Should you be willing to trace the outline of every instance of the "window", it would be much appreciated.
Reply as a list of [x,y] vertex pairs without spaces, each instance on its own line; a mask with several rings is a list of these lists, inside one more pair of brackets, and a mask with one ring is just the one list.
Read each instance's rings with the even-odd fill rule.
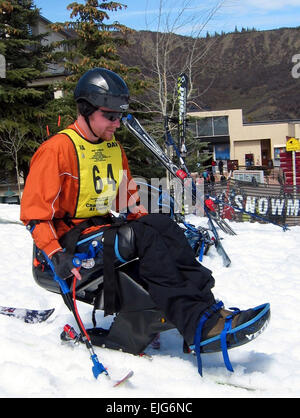
[[219,117],[210,117],[198,119],[195,123],[196,125],[196,135],[200,137],[211,136],[223,136],[228,135],[228,117],[226,116],[223,116]]
[[214,135],[228,135],[228,117],[226,116],[222,116],[224,117],[213,117],[213,121]]
[[213,134],[212,118],[201,118],[201,119],[196,121],[197,127],[198,136],[212,136]]

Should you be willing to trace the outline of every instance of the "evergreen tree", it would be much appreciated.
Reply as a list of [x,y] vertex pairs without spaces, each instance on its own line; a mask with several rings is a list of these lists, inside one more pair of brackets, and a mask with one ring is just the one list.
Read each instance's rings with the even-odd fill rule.
[[50,48],[41,44],[44,35],[34,35],[32,29],[37,23],[39,16],[39,11],[34,5],[32,0],[0,0],[0,51],[5,56],[6,64],[6,77],[0,79],[0,148],[2,152],[0,158],[1,167],[8,171],[14,168],[27,171],[29,161],[41,135],[41,120],[45,115],[43,108],[45,104],[53,94],[49,89],[34,87],[34,81],[40,79],[47,68],[47,61]]
[[79,77],[89,69],[95,67],[103,67],[124,75],[128,72],[128,68],[121,64],[117,52],[117,47],[125,44],[124,34],[131,29],[115,21],[112,23],[106,23],[110,18],[107,11],[115,12],[127,6],[114,2],[108,2],[105,0],[101,3],[97,0],[85,0],[85,4],[74,2],[67,6],[67,10],[71,10],[70,17],[73,20],[62,23],[55,23],[50,26],[53,31],[68,30],[74,33],[73,39],[57,42],[57,46],[67,46],[68,51],[58,52],[54,55],[55,59],[63,58],[65,67],[69,72],[68,82],[72,82],[76,83]]
[[68,5],[67,8],[70,12],[70,20],[62,23],[54,23],[50,26],[53,31],[69,31],[73,36],[69,39],[57,42],[53,46],[59,49],[51,55],[54,62],[60,62],[65,68],[67,75],[66,79],[60,86],[64,92],[63,98],[54,101],[51,105],[61,111],[62,123],[69,123],[76,115],[76,108],[73,98],[73,92],[77,82],[82,75],[91,68],[100,67],[106,68],[114,71],[124,78],[130,87],[131,93],[142,88],[142,83],[137,80],[135,76],[138,72],[138,68],[129,68],[121,63],[117,51],[118,48],[126,43],[125,35],[130,29],[116,21],[112,23],[106,23],[110,18],[107,12],[116,12],[126,7],[126,6],[116,2],[109,2],[105,0],[102,3],[97,0],[85,0],[85,4],[74,2]]
[[[139,96],[147,86],[140,73],[139,69],[135,67],[128,67],[121,62],[118,52],[126,43],[126,34],[132,30],[116,21],[108,23],[110,18],[108,13],[114,13],[126,7],[125,5],[112,1],[85,0],[84,4],[75,2],[68,5],[71,20],[63,23],[53,23],[50,28],[55,31],[66,30],[74,34],[71,39],[58,42],[53,46],[65,48],[53,53],[52,57],[55,62],[61,62],[65,67],[68,75],[60,87],[64,90],[63,98],[52,101],[49,105],[49,114],[57,114],[49,123],[51,134],[59,129],[56,125],[57,115],[61,115],[61,123],[64,127],[76,117],[76,106],[73,99],[73,92],[77,82],[82,75],[91,68],[102,67],[112,70],[121,76],[127,84],[130,90],[131,98]],[[121,142],[127,154],[132,172],[135,175],[150,177],[163,173],[151,155],[145,155],[145,148],[123,128],[116,135]],[[138,106],[131,100],[130,111],[138,111]]]

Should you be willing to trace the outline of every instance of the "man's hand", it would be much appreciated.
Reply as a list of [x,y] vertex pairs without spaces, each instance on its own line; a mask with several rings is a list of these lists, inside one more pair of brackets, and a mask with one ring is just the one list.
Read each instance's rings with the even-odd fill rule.
[[64,280],[73,275],[76,275],[77,278],[79,278],[77,274],[75,274],[79,272],[78,271],[74,265],[73,262],[74,255],[66,252],[61,251],[57,251],[51,258],[55,271],[58,277]]

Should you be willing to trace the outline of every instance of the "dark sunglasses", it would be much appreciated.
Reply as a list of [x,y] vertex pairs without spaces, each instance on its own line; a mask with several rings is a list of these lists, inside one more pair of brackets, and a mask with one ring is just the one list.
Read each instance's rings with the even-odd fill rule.
[[116,122],[114,121],[119,120],[122,118],[123,114],[122,112],[107,111],[105,110],[99,109],[102,113],[104,117],[108,120],[112,122]]

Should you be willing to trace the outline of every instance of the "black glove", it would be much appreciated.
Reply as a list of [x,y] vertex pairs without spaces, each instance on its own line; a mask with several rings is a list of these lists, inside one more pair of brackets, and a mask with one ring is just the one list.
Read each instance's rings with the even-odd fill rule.
[[58,251],[51,258],[55,271],[58,277],[64,280],[73,275],[74,274],[70,271],[75,267],[73,263],[73,261],[74,255],[66,252]]

